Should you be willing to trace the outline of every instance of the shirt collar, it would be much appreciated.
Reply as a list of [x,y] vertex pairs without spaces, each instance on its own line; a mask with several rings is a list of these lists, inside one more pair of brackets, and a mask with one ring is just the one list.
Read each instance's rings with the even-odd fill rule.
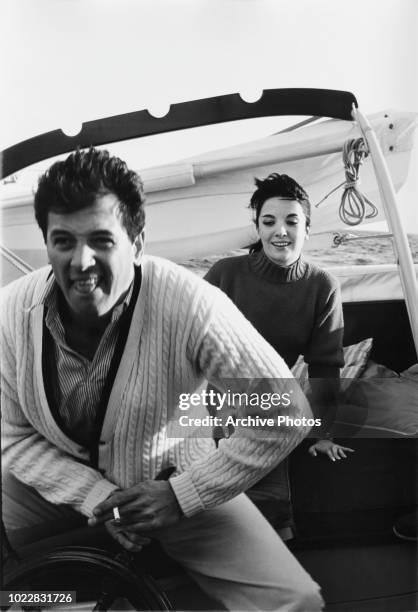
[[111,317],[112,322],[118,319],[122,314],[128,307],[130,303],[132,297],[134,282],[134,280],[132,280],[128,291],[125,297],[122,302],[116,305],[113,309]]

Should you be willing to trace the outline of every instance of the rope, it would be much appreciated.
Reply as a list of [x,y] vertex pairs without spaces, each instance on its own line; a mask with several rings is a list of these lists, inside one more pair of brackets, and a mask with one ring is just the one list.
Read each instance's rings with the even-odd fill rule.
[[333,246],[336,247],[340,246],[352,241],[373,239],[374,240],[379,239],[383,239],[393,238],[393,233],[375,234],[371,234],[359,235],[347,233],[342,234],[340,233],[335,233],[333,239]]
[[377,216],[378,210],[374,204],[364,195],[359,191],[358,186],[360,181],[359,174],[360,167],[368,153],[363,138],[351,139],[345,142],[343,148],[343,161],[345,172],[345,181],[329,192],[316,206],[317,207],[334,192],[341,187],[345,187],[339,208],[339,218],[346,224],[352,226],[359,225],[365,218],[370,219]]
[[34,269],[22,259],[19,257],[11,250],[1,244],[0,245],[0,256],[4,257],[8,261],[20,271],[27,274],[33,271]]

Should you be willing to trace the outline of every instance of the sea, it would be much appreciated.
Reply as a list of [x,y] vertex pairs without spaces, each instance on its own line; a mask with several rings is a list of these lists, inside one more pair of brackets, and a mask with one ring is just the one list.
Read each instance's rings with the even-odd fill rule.
[[[304,255],[306,259],[324,267],[348,265],[363,265],[396,263],[396,256],[393,247],[392,240],[382,233],[376,234],[369,238],[357,232],[354,239],[338,246],[330,246],[326,248],[310,250]],[[179,263],[200,276],[204,276],[214,263],[220,259],[232,256],[248,254],[248,249],[237,249],[200,258],[190,259]],[[414,263],[418,263],[418,234],[410,234],[408,239]]]

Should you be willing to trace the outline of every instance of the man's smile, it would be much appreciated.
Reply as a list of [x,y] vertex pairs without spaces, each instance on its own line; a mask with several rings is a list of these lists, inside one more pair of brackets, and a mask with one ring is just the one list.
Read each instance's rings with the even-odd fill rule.
[[75,291],[84,295],[87,295],[93,292],[97,287],[99,283],[99,276],[96,274],[91,274],[91,275],[73,278],[70,278],[71,286]]

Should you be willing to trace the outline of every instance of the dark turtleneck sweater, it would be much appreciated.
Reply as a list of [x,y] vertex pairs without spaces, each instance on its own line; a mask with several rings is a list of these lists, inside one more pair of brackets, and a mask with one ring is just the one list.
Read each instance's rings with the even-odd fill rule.
[[[309,398],[314,415],[323,418],[323,430],[319,433],[319,437],[328,437],[334,416],[333,387],[344,361],[342,348],[343,332],[342,308],[338,281],[324,270],[300,258],[289,267],[281,267],[271,262],[262,250],[249,255],[228,258],[218,261],[208,272],[205,279],[225,292],[260,333],[284,359],[290,368],[301,354],[309,365],[309,377],[322,379],[311,391]],[[292,525],[292,518],[287,461],[284,461],[246,492],[274,526],[284,528]],[[327,378],[332,385],[324,384]]]
[[288,267],[281,267],[271,262],[262,250],[253,254],[229,258],[218,261],[208,272],[205,279],[225,292],[260,333],[284,359],[290,368],[294,365],[299,355],[303,355],[305,362],[309,364],[309,377],[326,378],[339,376],[339,369],[344,363],[342,346],[343,334],[342,308],[338,281],[331,275],[317,266],[300,258]]

